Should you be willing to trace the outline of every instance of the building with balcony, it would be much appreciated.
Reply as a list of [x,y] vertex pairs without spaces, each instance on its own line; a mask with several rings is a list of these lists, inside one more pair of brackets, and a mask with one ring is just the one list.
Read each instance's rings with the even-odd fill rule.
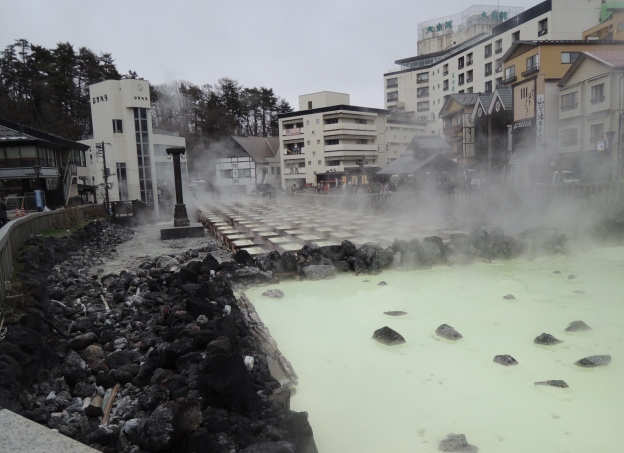
[[45,192],[46,204],[50,207],[64,207],[70,198],[85,194],[89,190],[85,185],[87,174],[85,153],[90,148],[85,145],[45,132],[6,120],[0,118],[0,195],[21,197],[40,189]]
[[[550,179],[551,168],[556,161],[559,147],[559,137],[560,99],[557,84],[584,51],[611,51],[624,48],[624,41],[585,41],[579,40],[549,41],[519,41],[513,44],[501,59],[506,77],[506,85],[512,87],[513,99],[513,161],[522,161],[529,164],[526,174],[538,181],[546,182]],[[563,102],[570,102],[569,106],[563,107],[573,109],[575,104],[572,98],[565,98]]]
[[[110,201],[129,200],[139,200],[154,206],[155,216],[159,216],[159,192],[166,200],[174,200],[175,194],[172,159],[167,158],[166,147],[185,147],[185,139],[176,133],[152,130],[149,82],[145,80],[124,79],[100,82],[89,87],[93,128],[93,137],[80,142],[90,147],[92,151],[87,159],[88,177],[87,184],[103,188],[105,171],[108,176],[109,196]],[[182,171],[183,187],[188,190],[188,177],[186,159],[181,161]],[[106,169],[104,169],[104,157],[106,161]]]
[[599,24],[583,32],[582,37],[583,40],[624,40],[624,2],[609,2],[602,4]]
[[449,156],[457,161],[466,163],[472,160],[475,154],[474,147],[474,135],[473,112],[474,108],[479,96],[477,93],[468,94],[465,93],[461,94],[452,94],[447,97],[440,111],[439,117],[443,122],[443,136],[450,146]]
[[618,51],[604,50],[581,52],[579,57],[557,84],[558,108],[559,121],[557,130],[558,152],[556,163],[557,168],[561,170],[572,170],[583,180],[606,180],[619,179],[622,175],[622,141],[624,137],[623,122],[624,92],[624,49]]
[[[418,45],[418,55],[394,61],[400,67],[384,75],[385,105],[386,109],[405,113],[418,120],[427,122],[427,133],[442,135],[443,123],[438,114],[449,94],[491,93],[503,84],[504,74],[501,58],[514,42],[525,40],[569,40],[581,38],[580,30],[588,29],[599,23],[602,0],[546,0],[526,10],[514,7],[473,6],[462,13],[459,18],[444,18],[419,24]],[[509,83],[515,74],[509,74]]]
[[326,92],[321,92],[299,96],[299,111],[279,115],[280,153],[282,186],[286,188],[310,186],[319,183],[334,186],[347,183],[358,184],[367,184],[372,176],[381,168],[404,153],[414,135],[425,132],[425,124],[398,115],[390,116],[388,110],[354,106],[350,105],[349,94]]

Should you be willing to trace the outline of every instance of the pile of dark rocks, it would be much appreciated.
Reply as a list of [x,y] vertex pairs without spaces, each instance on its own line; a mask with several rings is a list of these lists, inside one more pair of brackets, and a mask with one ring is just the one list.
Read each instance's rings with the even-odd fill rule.
[[0,342],[0,405],[101,451],[110,452],[317,452],[312,431],[305,412],[290,411],[290,386],[282,385],[270,373],[266,354],[248,326],[228,280],[255,284],[274,280],[272,275],[240,260],[220,263],[204,248],[145,260],[137,270],[99,276],[89,274],[89,269],[100,264],[113,249],[131,236],[130,230],[95,222],[69,238],[32,239],[21,255],[26,287],[32,290],[32,308],[16,325],[10,325],[5,339]]

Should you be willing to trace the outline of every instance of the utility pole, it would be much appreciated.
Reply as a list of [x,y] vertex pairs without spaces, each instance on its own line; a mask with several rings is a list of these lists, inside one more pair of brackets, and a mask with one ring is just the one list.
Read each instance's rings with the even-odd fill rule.
[[107,212],[108,214],[109,210],[109,192],[108,181],[109,173],[106,165],[105,142],[101,142],[101,144],[96,144],[96,149],[101,150],[103,159],[103,176],[104,180],[105,198],[105,204]]

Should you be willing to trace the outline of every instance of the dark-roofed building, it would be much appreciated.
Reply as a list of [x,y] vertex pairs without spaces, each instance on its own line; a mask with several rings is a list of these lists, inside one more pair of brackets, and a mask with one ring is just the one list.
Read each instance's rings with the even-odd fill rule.
[[64,206],[70,197],[81,195],[86,186],[84,184],[87,175],[85,153],[90,147],[43,131],[5,120],[0,118],[0,195],[20,197],[28,196],[36,190],[44,190],[47,206],[52,207]]
[[559,145],[554,170],[572,170],[581,180],[616,180],[622,176],[622,142],[624,135],[622,120],[622,110],[624,103],[624,49],[620,50],[600,50],[583,52],[558,83],[559,110],[558,133]]
[[508,129],[513,120],[513,109],[511,87],[499,87],[492,93],[480,93],[473,112],[474,136],[474,152],[472,157],[466,160],[467,165],[473,169],[479,171],[480,179],[499,184],[503,182],[504,172],[510,156],[510,139]]
[[278,151],[279,147],[279,137],[255,137],[231,136],[223,154],[217,159],[215,184],[221,192],[231,191],[243,193],[251,193],[259,183],[266,186],[279,186],[281,177]]
[[439,117],[443,120],[443,132],[444,138],[449,144],[451,148],[450,153],[452,157],[460,162],[465,162],[466,159],[474,157],[474,126],[472,123],[472,114],[479,95],[478,93],[464,93],[462,94],[452,94],[447,97],[439,113]]

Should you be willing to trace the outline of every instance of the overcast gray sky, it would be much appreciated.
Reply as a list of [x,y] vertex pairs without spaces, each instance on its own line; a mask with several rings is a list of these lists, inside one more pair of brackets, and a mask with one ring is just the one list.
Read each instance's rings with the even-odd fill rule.
[[246,87],[270,87],[297,109],[299,95],[325,90],[350,93],[352,105],[383,108],[383,74],[395,68],[394,60],[417,55],[417,23],[461,12],[475,4],[522,6],[527,9],[538,4],[541,0],[494,1],[440,0],[316,0],[306,1],[266,0],[210,1],[118,0],[2,0],[1,49],[21,38],[50,49],[60,42],[69,42],[77,49],[84,46],[97,53],[111,53],[121,74],[131,69],[154,85],[181,79],[198,85],[215,83],[220,77],[233,78]]

